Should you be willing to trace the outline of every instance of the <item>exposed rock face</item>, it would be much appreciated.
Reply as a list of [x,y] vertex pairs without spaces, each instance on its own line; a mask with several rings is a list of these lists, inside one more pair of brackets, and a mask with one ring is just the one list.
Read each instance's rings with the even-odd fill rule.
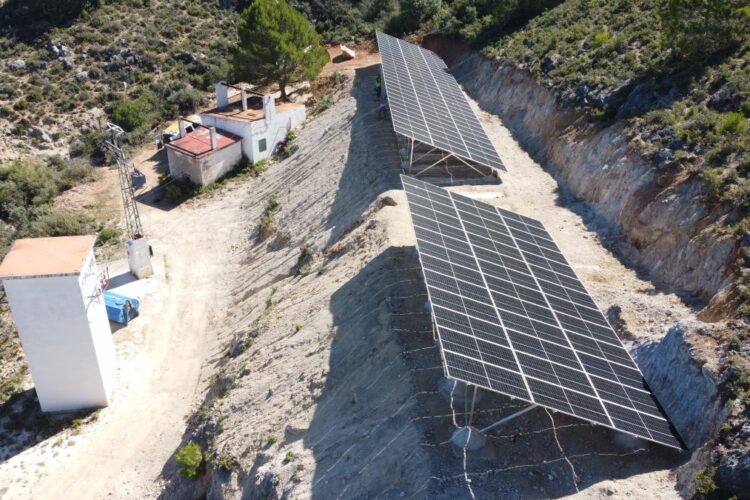
[[525,148],[552,168],[563,186],[574,196],[590,205],[605,224],[597,229],[623,241],[618,250],[633,265],[649,272],[654,281],[678,292],[708,301],[733,281],[726,265],[736,244],[733,237],[720,230],[720,219],[728,215],[717,210],[709,211],[702,202],[703,184],[697,179],[669,169],[671,152],[664,152],[660,169],[632,149],[626,139],[622,120],[607,126],[590,123],[576,110],[563,106],[552,90],[539,86],[527,72],[473,55],[456,65],[455,76],[482,108],[501,117]]
[[632,353],[645,377],[650,382],[650,387],[688,447],[694,450],[715,436],[721,423],[725,420],[727,413],[717,387],[719,379],[707,366],[702,366],[694,359],[690,344],[686,341],[687,330],[685,326],[679,324],[670,328],[666,336],[659,341],[646,343],[636,347]]

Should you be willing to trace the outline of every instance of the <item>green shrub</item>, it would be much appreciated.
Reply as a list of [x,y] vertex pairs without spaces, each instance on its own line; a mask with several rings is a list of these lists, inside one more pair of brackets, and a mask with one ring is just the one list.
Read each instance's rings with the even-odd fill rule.
[[721,176],[719,169],[709,169],[702,170],[701,175],[707,186],[706,200],[710,202],[715,202],[719,200],[724,182]]
[[140,98],[136,100],[120,100],[114,107],[111,118],[113,122],[129,132],[142,127],[148,123],[148,117],[152,110],[152,104],[148,102],[145,98]]
[[268,437],[267,444],[269,446],[271,446],[277,443],[279,440],[278,436],[272,434]]
[[93,228],[93,220],[86,213],[63,210],[49,212],[39,217],[31,223],[31,235],[36,237],[51,236],[58,236],[81,235],[92,232]]
[[220,455],[217,461],[217,467],[221,470],[225,472],[231,472],[233,465],[233,461],[231,456],[225,453]]
[[605,32],[599,32],[594,35],[592,46],[595,48],[599,48],[611,41],[612,37],[609,33]]
[[120,229],[116,228],[104,228],[98,233],[96,242],[97,246],[102,246],[115,241],[119,240],[122,233]]
[[735,335],[733,335],[730,339],[728,346],[728,349],[736,351],[740,349],[742,344],[741,345],[741,341],[739,337]]
[[61,179],[58,173],[40,160],[15,160],[0,166],[0,219],[8,220],[13,210],[18,209],[29,211],[36,207],[50,204],[61,189]]
[[176,460],[178,465],[180,474],[184,477],[193,478],[197,476],[203,461],[203,457],[201,447],[197,443],[191,442],[179,449],[175,455]]
[[697,494],[706,496],[711,494],[716,491],[718,487],[714,480],[716,470],[713,468],[708,468],[706,469],[702,469],[696,472],[696,492]]
[[315,254],[312,248],[308,245],[304,245],[300,248],[300,252],[296,266],[298,275],[305,276],[311,272],[314,262],[315,258]]
[[743,114],[738,112],[732,112],[724,115],[719,125],[718,130],[721,134],[737,135],[743,132],[747,129],[747,121]]
[[173,204],[178,204],[196,195],[200,191],[200,187],[187,178],[173,179],[169,184],[166,185],[165,194],[168,201]]
[[249,170],[252,172],[253,176],[257,177],[267,170],[268,166],[268,161],[264,159],[254,163],[249,166]]
[[321,113],[330,108],[331,104],[332,104],[332,100],[330,95],[324,95],[320,100],[314,110],[313,114],[317,114]]

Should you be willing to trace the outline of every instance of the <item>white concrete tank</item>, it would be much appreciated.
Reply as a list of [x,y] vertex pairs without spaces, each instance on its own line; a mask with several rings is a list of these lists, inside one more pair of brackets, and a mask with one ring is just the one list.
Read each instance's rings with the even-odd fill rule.
[[136,278],[141,279],[147,278],[153,275],[153,270],[151,262],[151,249],[145,237],[136,239],[130,239],[126,241],[126,251],[128,258],[129,268],[131,272]]
[[13,317],[24,351],[42,410],[46,412],[70,411],[108,405],[115,378],[115,352],[101,288],[101,277],[96,269],[93,249],[95,236],[71,236],[66,237],[23,239],[16,240],[0,266],[0,273]]

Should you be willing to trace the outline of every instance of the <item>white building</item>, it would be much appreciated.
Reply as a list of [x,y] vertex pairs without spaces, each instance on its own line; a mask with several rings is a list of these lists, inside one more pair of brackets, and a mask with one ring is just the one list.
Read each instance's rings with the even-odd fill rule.
[[71,236],[67,237],[24,239],[16,240],[0,266],[0,273],[12,314],[30,369],[36,392],[43,412],[69,411],[108,405],[115,377],[115,352],[93,251],[95,236]]
[[285,102],[276,103],[273,95],[255,96],[243,88],[230,98],[229,93],[230,85],[220,81],[216,86],[217,108],[200,114],[203,125],[216,127],[220,131],[228,132],[242,138],[242,152],[252,164],[268,157],[278,143],[284,140],[287,132],[299,126],[305,119],[305,106],[301,104]]
[[[225,175],[240,163],[242,156],[242,149],[241,138],[232,134],[218,131],[215,127],[208,128],[199,126],[193,131],[188,133],[166,145],[167,151],[170,175],[174,177],[188,177],[193,183],[204,186],[214,182]],[[181,118],[179,127],[184,130]]]

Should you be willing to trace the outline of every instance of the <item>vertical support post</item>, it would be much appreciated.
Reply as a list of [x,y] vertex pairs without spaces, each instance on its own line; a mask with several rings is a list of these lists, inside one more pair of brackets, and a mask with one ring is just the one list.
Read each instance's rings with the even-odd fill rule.
[[210,144],[211,150],[215,150],[216,149],[218,145],[217,132],[215,127],[211,127],[209,128],[210,138]]
[[179,134],[179,138],[183,138],[187,134],[185,122],[182,116],[181,115],[178,119]]
[[246,91],[243,87],[240,91],[241,98],[242,108],[243,111],[247,111],[248,107],[247,102],[247,96]]
[[468,418],[468,421],[467,426],[471,426],[473,418],[473,414],[475,406],[477,393],[477,387],[475,384],[473,387],[473,392],[470,410]]
[[410,154],[409,165],[410,171],[413,163],[414,149],[414,140],[412,137],[411,141]]

